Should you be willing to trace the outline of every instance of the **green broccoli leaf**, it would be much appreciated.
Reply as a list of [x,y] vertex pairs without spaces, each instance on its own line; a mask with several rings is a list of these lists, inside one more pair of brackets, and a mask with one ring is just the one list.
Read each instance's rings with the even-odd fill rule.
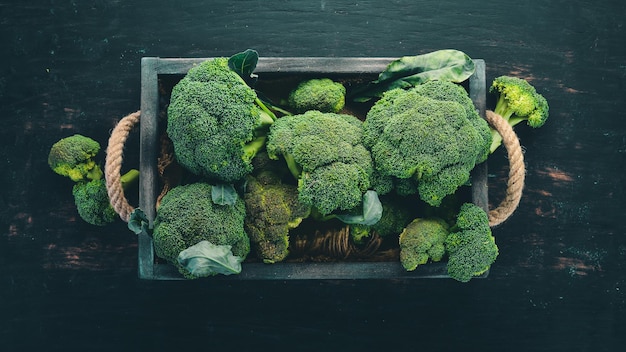
[[180,252],[178,259],[178,263],[191,273],[195,277],[202,277],[213,276],[217,274],[229,275],[234,274],[239,274],[242,269],[241,263],[243,260],[241,257],[233,255],[230,245],[215,245],[205,240]]
[[383,210],[382,204],[379,199],[376,191],[368,190],[363,196],[363,214],[336,214],[336,218],[347,224],[357,224],[371,226],[377,223],[381,219]]
[[462,82],[469,78],[475,71],[475,65],[471,58],[463,52],[452,49],[448,49],[415,56],[405,56],[390,63],[384,71],[380,73],[378,79],[371,82],[362,88],[356,90],[353,94],[353,100],[357,102],[364,102],[376,97],[381,97],[384,92],[396,88],[409,88],[433,80],[445,80],[455,82]]
[[231,184],[219,184],[211,186],[211,192],[212,200],[215,204],[222,205],[229,205],[231,206],[235,204],[238,198],[238,195],[233,185]]
[[234,55],[229,58],[228,63],[229,68],[234,71],[246,81],[251,78],[256,67],[259,57],[258,52],[252,49],[248,49],[243,52]]
[[140,208],[136,208],[130,215],[128,223],[128,228],[137,235],[143,233],[151,236],[151,232],[149,228],[149,221],[147,217],[144,212]]

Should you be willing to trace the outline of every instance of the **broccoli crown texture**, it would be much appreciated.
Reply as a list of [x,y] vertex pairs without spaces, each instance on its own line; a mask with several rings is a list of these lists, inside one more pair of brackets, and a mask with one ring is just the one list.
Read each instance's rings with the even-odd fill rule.
[[494,79],[490,88],[490,92],[498,94],[498,99],[494,112],[500,115],[505,119],[513,126],[522,121],[526,120],[528,125],[534,128],[540,127],[544,125],[549,115],[549,107],[546,99],[540,94],[536,90],[532,85],[525,80],[520,78],[508,76],[501,76]]
[[469,281],[472,277],[480,275],[487,271],[495,260],[498,254],[498,248],[492,235],[487,214],[483,209],[471,203],[466,203],[461,206],[456,222],[456,225],[452,227],[450,234],[446,238],[445,245],[449,258],[447,266],[448,275],[454,279],[463,282]]
[[[385,93],[382,99],[376,102],[369,112],[363,125],[364,143],[371,151],[375,167],[380,174],[401,179],[412,178],[417,181],[417,190],[422,200],[431,205],[438,206],[445,196],[453,193],[469,180],[470,172],[478,162],[482,160],[488,147],[484,137],[489,126],[474,123],[469,119],[466,107],[457,101],[449,100],[437,100],[420,94],[417,89],[404,90],[395,89]],[[402,187],[407,189],[404,193],[409,193],[410,183]]]
[[162,258],[175,265],[184,276],[189,277],[190,273],[178,263],[177,259],[180,252],[204,240],[216,245],[230,245],[234,256],[238,256],[244,259],[250,251],[250,241],[244,229],[245,205],[242,199],[238,198],[234,205],[219,205],[212,202],[211,185],[199,182],[190,184],[177,186],[169,191],[162,199],[154,222],[153,238],[155,251],[158,257]]
[[435,80],[416,86],[415,90],[421,95],[441,101],[452,101],[460,103],[465,109],[467,118],[479,133],[482,139],[482,145],[479,146],[479,150],[483,152],[478,157],[476,161],[478,163],[485,161],[489,154],[489,147],[492,142],[492,135],[487,121],[479,115],[473,102],[463,87],[450,81],[440,80]]
[[98,142],[88,137],[83,136],[79,134],[64,138],[58,141],[51,147],[48,158],[48,163],[52,170],[58,174],[68,177],[76,182],[86,180],[96,180],[101,178],[103,174],[100,168],[93,159],[100,150],[100,146]]
[[280,262],[286,258],[289,252],[289,231],[299,225],[303,219],[310,215],[310,206],[304,204],[298,200],[298,192],[296,186],[282,183],[278,177],[272,177],[271,172],[263,172],[257,178],[248,175],[244,197],[246,208],[245,229],[259,258],[268,263]]
[[353,116],[315,111],[309,111],[303,114],[281,117],[271,126],[266,148],[270,158],[276,159],[282,155],[291,171],[298,180],[299,201],[312,206],[324,216],[338,209],[346,210],[354,208],[360,204],[364,193],[368,190],[373,169],[371,155],[362,143],[362,122]]
[[103,226],[114,221],[117,215],[110,203],[104,178],[87,182],[80,182],[75,184],[73,188],[73,194],[78,212],[81,218],[88,223],[97,226]]
[[256,93],[233,71],[229,68],[227,58],[217,58],[204,62],[189,70],[188,74],[174,86],[168,111],[167,133],[172,141],[177,161],[188,170],[195,174],[228,182],[233,182],[241,179],[252,170],[250,161],[263,145],[265,137],[265,127],[273,122],[272,118],[261,110],[255,103],[257,99]]
[[328,112],[337,113],[345,106],[345,99],[346,89],[341,83],[335,82],[328,78],[321,78],[319,79],[312,79],[302,82],[290,93],[288,101],[291,108],[297,113],[303,113],[309,110],[317,110],[323,112]]
[[448,226],[444,220],[437,218],[417,218],[407,225],[399,237],[400,249],[400,262],[407,271],[413,271],[420,265],[426,264],[429,259],[435,262],[441,261],[445,253],[444,243],[448,234]]

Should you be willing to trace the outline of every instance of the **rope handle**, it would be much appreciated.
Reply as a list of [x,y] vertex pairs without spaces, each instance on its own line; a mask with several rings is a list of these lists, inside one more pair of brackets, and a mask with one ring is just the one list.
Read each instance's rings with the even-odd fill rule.
[[105,176],[107,192],[110,200],[110,204],[123,221],[128,222],[131,214],[135,209],[128,202],[124,194],[124,190],[122,186],[121,177],[121,168],[123,161],[123,152],[125,144],[130,132],[140,119],[140,110],[126,116],[120,120],[113,130],[109,139],[106,152],[105,171]]
[[[524,185],[525,173],[525,167],[522,149],[518,138],[510,125],[499,115],[492,111],[486,110],[486,120],[503,138],[503,143],[507,151],[509,162],[509,175],[507,186],[506,196],[499,206],[488,213],[490,227],[494,227],[502,223],[510,217],[517,208],[520,202]],[[106,186],[111,205],[123,221],[128,222],[130,215],[134,210],[125,197],[122,186],[120,173],[123,160],[123,153],[124,145],[131,130],[140,121],[140,110],[123,117],[113,130],[108,143],[105,170]]]
[[525,167],[523,153],[519,140],[511,125],[499,115],[492,111],[486,110],[486,121],[502,136],[504,146],[506,149],[509,162],[509,171],[506,194],[504,200],[499,204],[497,208],[490,210],[488,214],[490,227],[494,227],[501,224],[510,217],[517,208],[521,200],[525,177],[526,172]]

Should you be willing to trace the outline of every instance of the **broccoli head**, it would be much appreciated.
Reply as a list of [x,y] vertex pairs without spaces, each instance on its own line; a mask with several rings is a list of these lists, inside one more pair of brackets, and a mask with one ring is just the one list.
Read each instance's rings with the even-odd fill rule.
[[195,278],[190,271],[178,261],[179,253],[203,241],[207,241],[216,246],[231,246],[232,255],[245,259],[250,250],[250,241],[244,229],[245,205],[241,198],[237,198],[234,205],[218,205],[213,202],[211,191],[212,186],[206,183],[199,182],[190,184],[177,186],[169,191],[162,199],[154,222],[153,242],[156,255],[164,259],[178,267],[179,271],[187,278]]
[[473,102],[466,91],[461,85],[445,80],[434,80],[416,86],[415,89],[420,95],[442,101],[452,101],[460,103],[465,109],[467,116],[467,120],[473,125],[480,135],[482,144],[478,149],[483,152],[477,158],[476,162],[479,163],[485,161],[489,154],[489,147],[492,142],[492,135],[487,121],[480,116]]
[[167,132],[173,144],[176,158],[179,163],[192,173],[226,182],[233,182],[243,179],[252,169],[251,160],[264,145],[268,126],[273,123],[275,116],[259,99],[256,94],[237,73],[229,68],[228,58],[217,58],[204,62],[189,70],[186,76],[174,86],[168,111]]
[[103,174],[101,169],[96,163],[94,159],[100,149],[100,145],[97,141],[79,134],[64,138],[58,141],[51,147],[48,158],[48,163],[52,170],[58,174],[68,177],[76,182],[101,179]]
[[76,183],[73,187],[73,194],[78,212],[81,218],[88,223],[97,226],[103,226],[114,221],[116,217],[116,213],[110,204],[104,178],[87,182],[82,182]]
[[[512,127],[525,120],[528,125],[534,128],[538,128],[544,125],[548,118],[549,114],[549,107],[546,99],[540,94],[536,90],[532,85],[525,80],[516,77],[506,76],[501,76],[494,79],[490,88],[490,92],[498,95],[498,99],[494,111],[497,114],[502,116]],[[502,142],[502,138],[495,129],[492,131],[493,137],[493,141],[490,148],[491,152],[495,151]]]
[[461,206],[455,225],[451,229],[445,241],[445,246],[449,257],[447,267],[448,275],[454,279],[463,282],[469,281],[472,277],[480,275],[486,272],[495,261],[498,254],[498,248],[492,235],[487,214],[483,209],[471,203],[466,203]]
[[282,183],[279,178],[268,171],[260,173],[257,177],[248,176],[244,196],[246,208],[245,229],[258,256],[266,263],[275,263],[284,260],[288,254],[290,230],[298,226],[304,218],[308,217],[310,213],[310,206],[306,205],[299,201],[297,187],[293,185]]
[[417,190],[422,200],[433,206],[438,206],[446,195],[452,194],[469,180],[470,172],[478,162],[482,161],[488,146],[485,142],[485,135],[488,131],[488,126],[474,123],[468,117],[467,107],[457,101],[451,100],[439,100],[422,95],[417,89],[395,89],[385,93],[382,99],[378,100],[370,110],[363,125],[364,143],[371,151],[375,167],[379,175],[400,179],[414,179],[403,184],[403,193],[409,192],[413,181],[417,182]]
[[337,113],[345,106],[345,99],[346,89],[341,83],[335,82],[328,78],[321,78],[319,79],[312,79],[302,82],[290,93],[288,101],[291,108],[297,113],[303,113],[310,110],[317,110],[323,112],[328,112]]
[[[78,212],[81,218],[88,223],[97,226],[103,226],[114,221],[117,215],[110,203],[106,186],[105,179],[98,179],[87,182],[79,182],[74,185],[73,190],[73,194]],[[139,170],[133,169],[121,176],[122,187],[125,189],[139,178]]]
[[338,209],[347,210],[357,207],[362,201],[364,193],[369,189],[373,169],[371,155],[362,142],[362,122],[353,116],[315,111],[309,111],[303,114],[281,117],[271,126],[266,148],[270,158],[277,159],[282,155],[289,169],[298,181],[298,191],[300,201],[315,208],[320,213],[324,216]]
[[445,253],[444,243],[448,234],[448,225],[444,220],[437,218],[417,218],[407,225],[400,235],[399,239],[400,249],[400,260],[403,267],[408,271],[413,271],[420,265],[426,264],[430,260],[434,262],[440,261],[443,257]]

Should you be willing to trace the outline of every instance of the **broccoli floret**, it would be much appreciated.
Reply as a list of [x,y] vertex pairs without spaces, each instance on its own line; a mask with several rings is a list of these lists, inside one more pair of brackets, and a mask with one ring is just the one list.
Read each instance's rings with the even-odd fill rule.
[[[503,117],[512,127],[523,121],[527,121],[527,124],[533,128],[538,128],[544,125],[548,118],[549,114],[549,107],[546,99],[540,94],[536,90],[532,85],[525,80],[516,77],[506,76],[501,76],[494,79],[490,88],[490,92],[498,95],[498,99],[494,111],[497,114]],[[493,141],[490,148],[492,154],[502,143],[502,138],[496,130],[492,128]]]
[[[431,205],[438,206],[446,195],[452,194],[469,180],[470,172],[483,157],[488,147],[483,137],[488,129],[486,124],[481,127],[467,118],[468,114],[467,110],[460,102],[438,100],[421,95],[417,89],[404,90],[395,89],[385,93],[382,99],[376,102],[369,112],[363,125],[364,143],[371,151],[375,167],[380,174],[402,179],[412,179],[417,182],[417,190],[422,200]],[[413,188],[410,181],[401,186],[404,194]]]
[[88,223],[97,226],[103,226],[114,221],[116,217],[116,213],[110,204],[106,188],[106,184],[104,179],[100,179],[87,182],[82,182],[76,183],[73,187],[73,194],[78,212],[81,218]]
[[328,78],[322,78],[320,79],[312,79],[302,82],[290,93],[288,101],[290,107],[297,113],[303,113],[310,110],[317,110],[323,112],[329,112],[336,113],[343,109],[345,102],[346,89],[341,83],[335,82]]
[[361,203],[364,193],[370,188],[370,179],[373,171],[371,154],[362,143],[362,122],[353,116],[315,111],[309,111],[303,114],[281,117],[271,126],[266,148],[270,158],[277,159],[282,156],[287,163],[289,169],[298,181],[299,201],[314,207],[321,215],[326,215],[336,210],[347,210],[355,208]]
[[445,241],[445,246],[449,258],[447,266],[448,275],[454,279],[463,282],[469,281],[472,277],[480,275],[486,272],[494,262],[498,254],[498,248],[492,235],[487,214],[483,209],[471,203],[466,203],[461,206],[455,225],[451,229]]
[[418,218],[409,223],[399,236],[400,252],[400,260],[403,267],[408,271],[413,271],[420,265],[426,264],[430,260],[434,262],[440,261],[445,254],[445,250],[444,243],[448,234],[448,225],[444,220],[437,218]]
[[233,182],[243,179],[252,169],[251,160],[264,145],[268,126],[272,124],[276,117],[260,100],[255,93],[236,72],[229,68],[227,58],[217,58],[204,62],[189,70],[186,76],[174,86],[168,111],[167,132],[173,143],[175,156],[180,164],[192,173],[226,182]]
[[102,171],[95,161],[94,158],[100,150],[100,145],[97,141],[79,134],[64,138],[58,141],[51,147],[48,158],[48,163],[52,170],[58,174],[69,177],[75,182],[101,179],[103,175]]
[[477,157],[476,164],[486,160],[489,154],[489,147],[492,142],[492,135],[487,121],[478,114],[477,110],[465,89],[461,86],[452,82],[443,80],[435,80],[416,86],[415,90],[421,95],[438,100],[445,101],[454,101],[459,103],[464,107],[467,114],[467,118],[470,122],[480,134],[482,139],[482,144],[479,148],[483,152]]
[[256,178],[248,175],[244,197],[246,208],[245,229],[258,256],[266,263],[275,263],[284,260],[288,254],[290,230],[297,227],[303,219],[309,216],[311,207],[299,201],[297,187],[293,185],[282,183],[278,177],[269,172],[262,172]]
[[[114,221],[117,215],[110,203],[106,187],[106,183],[104,179],[99,179],[86,182],[79,182],[74,185],[73,190],[73,194],[78,212],[81,218],[88,223],[97,226],[103,226]],[[124,189],[138,178],[139,174],[138,170],[131,170],[120,177]]]
[[234,205],[216,205],[212,200],[211,190],[212,186],[206,183],[199,182],[190,184],[177,186],[169,191],[162,199],[154,222],[153,242],[156,255],[177,266],[182,275],[188,278],[196,278],[189,270],[178,261],[179,254],[184,250],[193,246],[203,241],[207,241],[216,246],[231,246],[232,255],[245,259],[250,250],[250,241],[244,229],[245,205],[241,198],[237,198]]

